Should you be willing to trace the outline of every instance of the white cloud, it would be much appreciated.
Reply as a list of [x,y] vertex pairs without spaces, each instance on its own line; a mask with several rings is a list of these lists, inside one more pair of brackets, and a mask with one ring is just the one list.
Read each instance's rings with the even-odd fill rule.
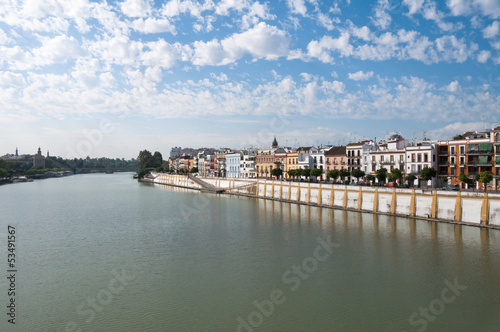
[[409,9],[409,15],[412,15],[420,11],[425,0],[403,0],[403,2]]
[[483,29],[483,34],[484,38],[490,39],[494,38],[499,34],[500,30],[500,25],[499,21],[494,21],[492,24]]
[[352,54],[353,48],[349,41],[350,37],[349,33],[343,32],[339,38],[333,38],[330,36],[324,36],[318,41],[314,40],[309,43],[307,47],[309,57],[316,58],[323,62],[328,63],[333,63],[334,59],[331,55],[331,51],[335,51],[339,52],[341,56],[348,56]]
[[491,56],[491,52],[486,50],[482,50],[479,54],[477,59],[479,63],[486,63]]
[[151,14],[152,8],[150,0],[125,0],[119,4],[121,9],[122,13],[130,17],[145,17]]
[[177,61],[182,58],[183,47],[178,43],[172,45],[172,44],[167,43],[163,38],[155,42],[150,42],[144,45],[149,49],[149,51],[145,51],[140,54],[140,58],[143,64],[147,66],[161,67],[167,69],[173,67]]
[[158,19],[149,17],[145,19],[141,18],[133,21],[132,26],[133,29],[142,33],[155,33],[168,32],[176,35],[176,29],[174,25],[167,19]]
[[256,59],[276,60],[280,57],[287,55],[289,50],[289,41],[285,32],[273,26],[270,26],[265,23],[261,22],[253,28],[239,34],[235,34],[219,42],[217,39],[207,42],[198,41],[193,43],[194,49],[194,55],[193,64],[198,65],[224,65],[235,62],[246,54],[250,54]]
[[293,14],[299,14],[303,16],[305,16],[307,12],[307,9],[305,4],[305,0],[287,0],[287,4],[290,10]]
[[389,13],[388,13],[391,9],[390,5],[389,0],[378,0],[375,9],[374,8],[375,13],[375,17],[371,17],[371,18],[375,25],[384,30],[388,28],[392,21],[392,19]]
[[489,16],[493,18],[500,18],[500,2],[493,0],[447,0],[447,5],[450,9],[451,13],[456,16],[469,16],[477,14],[481,14],[485,16]]
[[454,93],[460,90],[460,85],[458,81],[456,80],[455,80],[445,87],[445,90],[449,92]]
[[352,73],[348,73],[348,75],[349,79],[357,81],[367,80],[371,78],[372,78],[374,73],[372,71],[366,72],[366,73],[362,71],[357,71],[359,72]]

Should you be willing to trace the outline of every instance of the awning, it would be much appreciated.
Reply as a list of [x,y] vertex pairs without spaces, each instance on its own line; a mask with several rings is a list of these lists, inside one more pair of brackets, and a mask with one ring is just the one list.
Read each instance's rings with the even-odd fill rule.
[[473,152],[477,152],[479,151],[479,147],[478,144],[469,144],[468,147],[467,151],[468,153]]
[[493,144],[491,143],[483,143],[479,144],[479,151],[482,152],[491,152],[492,150]]
[[484,165],[488,164],[488,156],[479,156],[479,163],[480,165]]

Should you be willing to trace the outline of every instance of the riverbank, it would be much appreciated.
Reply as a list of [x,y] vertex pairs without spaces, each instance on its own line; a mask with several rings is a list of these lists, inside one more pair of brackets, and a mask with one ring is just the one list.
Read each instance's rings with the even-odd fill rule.
[[276,181],[258,179],[197,178],[198,182],[185,175],[174,175],[159,173],[153,173],[145,181],[153,183],[199,190],[203,190],[199,180],[227,194],[266,199],[328,208],[415,218],[430,221],[435,221],[480,227],[500,229],[500,194],[470,192],[393,188],[327,184]]

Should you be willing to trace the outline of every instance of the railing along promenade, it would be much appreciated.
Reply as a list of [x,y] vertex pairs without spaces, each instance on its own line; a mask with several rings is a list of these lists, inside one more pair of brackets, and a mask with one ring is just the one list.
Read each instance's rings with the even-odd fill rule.
[[256,179],[206,178],[181,175],[174,175],[159,173],[152,173],[154,183],[169,185],[199,190],[220,192],[266,199],[331,208],[408,217],[500,229],[500,194],[473,192],[447,191],[431,189],[412,189],[330,184],[280,181]]

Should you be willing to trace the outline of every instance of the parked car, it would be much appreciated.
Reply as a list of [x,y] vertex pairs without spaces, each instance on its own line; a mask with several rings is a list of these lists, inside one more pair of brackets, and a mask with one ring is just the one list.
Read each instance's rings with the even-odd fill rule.
[[452,185],[447,185],[443,187],[442,186],[442,190],[457,191],[461,190],[460,189],[459,186],[455,184],[450,184]]

